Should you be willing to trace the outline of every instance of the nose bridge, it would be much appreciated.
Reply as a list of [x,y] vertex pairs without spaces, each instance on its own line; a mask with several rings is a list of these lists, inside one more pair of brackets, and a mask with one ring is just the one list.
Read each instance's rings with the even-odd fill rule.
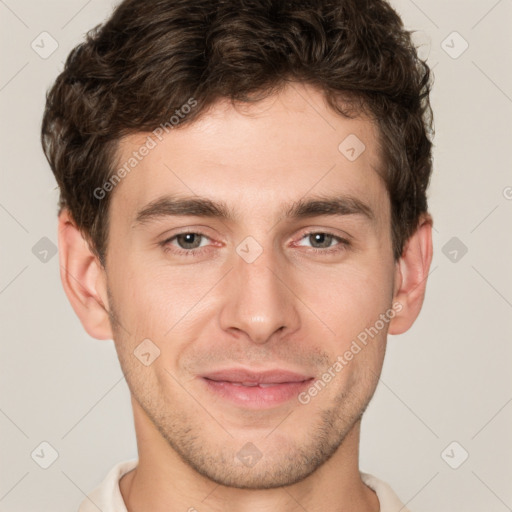
[[246,240],[237,247],[237,253],[233,259],[233,269],[230,273],[229,281],[224,300],[224,305],[221,315],[221,325],[224,330],[229,330],[239,335],[243,331],[252,342],[262,344],[269,340],[279,331],[283,333],[297,329],[299,322],[299,318],[292,294],[286,285],[286,274],[283,269],[285,265],[280,265],[278,255],[273,253],[272,249],[267,249],[255,244],[253,240]]

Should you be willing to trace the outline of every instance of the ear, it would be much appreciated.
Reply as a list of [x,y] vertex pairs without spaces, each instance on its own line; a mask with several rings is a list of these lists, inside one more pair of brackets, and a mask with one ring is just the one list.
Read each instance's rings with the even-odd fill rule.
[[104,269],[97,257],[90,249],[88,244],[80,232],[67,209],[63,209],[59,215],[58,234],[60,273],[62,283],[66,294],[74,310],[88,334],[97,339],[112,339],[112,333],[108,311],[108,305],[106,279],[106,274]]
[[396,264],[393,304],[401,305],[395,309],[397,313],[390,323],[388,334],[402,334],[410,328],[419,314],[423,303],[429,269],[431,264],[433,252],[432,241],[432,218],[426,213],[421,219],[416,230],[406,243],[402,255]]

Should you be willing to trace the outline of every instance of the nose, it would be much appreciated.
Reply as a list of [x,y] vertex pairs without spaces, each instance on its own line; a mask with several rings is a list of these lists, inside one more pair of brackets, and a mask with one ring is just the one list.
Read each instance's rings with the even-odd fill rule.
[[251,264],[235,254],[234,265],[223,288],[223,307],[220,314],[220,321],[222,329],[239,338],[244,336],[254,343],[260,345],[295,331],[300,327],[300,319],[297,308],[298,300],[290,289],[289,274],[284,268],[284,262],[278,267],[276,258],[269,251],[265,251]]

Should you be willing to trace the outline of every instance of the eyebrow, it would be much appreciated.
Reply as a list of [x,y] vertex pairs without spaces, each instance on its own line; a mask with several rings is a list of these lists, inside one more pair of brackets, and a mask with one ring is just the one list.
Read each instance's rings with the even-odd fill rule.
[[[170,216],[192,216],[212,218],[233,222],[239,219],[234,210],[230,208],[222,201],[214,201],[208,198],[196,196],[186,197],[164,196],[151,202],[137,212],[133,227]],[[360,215],[373,222],[375,218],[374,212],[364,201],[352,196],[343,195],[339,196],[317,196],[306,198],[302,198],[288,205],[282,211],[281,219],[301,219],[324,215],[335,216]]]

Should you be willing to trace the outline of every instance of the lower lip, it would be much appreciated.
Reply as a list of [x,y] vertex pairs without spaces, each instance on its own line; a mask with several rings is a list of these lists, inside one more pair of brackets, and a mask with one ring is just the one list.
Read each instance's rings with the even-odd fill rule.
[[250,408],[267,408],[277,406],[293,399],[297,399],[298,395],[308,387],[313,379],[312,378],[305,381],[297,382],[280,383],[269,387],[251,386],[243,386],[224,381],[216,381],[205,378],[202,378],[209,390],[216,395],[228,400],[239,406]]

